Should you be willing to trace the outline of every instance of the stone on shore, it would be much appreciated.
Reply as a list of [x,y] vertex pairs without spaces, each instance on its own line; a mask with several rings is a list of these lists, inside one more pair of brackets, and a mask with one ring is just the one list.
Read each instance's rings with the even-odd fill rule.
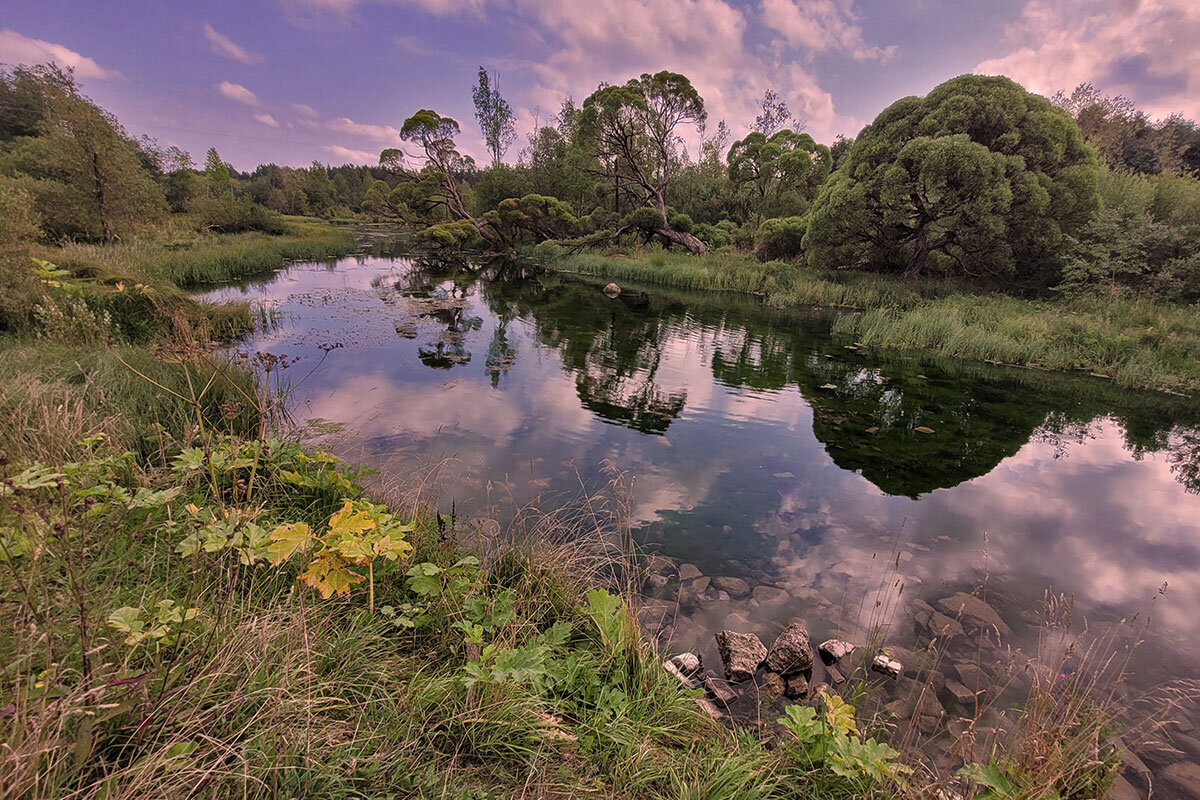
[[767,649],[756,635],[728,630],[722,630],[716,634],[715,638],[719,654],[722,660],[726,678],[731,682],[741,682],[752,678],[767,656]]
[[766,658],[767,668],[782,675],[788,675],[809,670],[813,667],[812,645],[806,625],[798,620],[792,622],[779,634]]

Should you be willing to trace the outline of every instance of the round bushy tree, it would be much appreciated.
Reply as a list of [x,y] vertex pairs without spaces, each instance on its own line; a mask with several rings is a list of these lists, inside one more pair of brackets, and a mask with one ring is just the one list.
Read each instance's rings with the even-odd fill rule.
[[1056,278],[1066,235],[1077,231],[1091,219],[1100,203],[1097,188],[1098,161],[1068,114],[1007,78],[966,75],[944,82],[923,98],[909,96],[892,104],[861,132],[843,163],[823,187],[812,208],[804,245],[807,262],[829,268],[859,268],[914,276],[926,274],[949,274],[1026,286],[1045,286]]

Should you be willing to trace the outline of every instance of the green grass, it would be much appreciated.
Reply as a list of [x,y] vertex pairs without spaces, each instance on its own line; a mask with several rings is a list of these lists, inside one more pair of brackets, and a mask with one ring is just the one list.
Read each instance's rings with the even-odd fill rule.
[[592,253],[566,256],[551,263],[552,268],[617,282],[634,281],[704,290],[751,293],[764,296],[768,303],[781,306],[824,306],[863,311],[839,315],[833,332],[851,336],[865,345],[903,350],[926,350],[942,355],[1054,370],[1080,370],[1111,378],[1123,387],[1190,393],[1200,390],[1200,309],[1156,303],[1144,300],[1091,298],[1025,299],[987,292],[976,292],[959,282],[923,280],[917,281],[854,271],[822,271],[780,262],[760,263],[750,255],[723,253],[694,256],[659,251],[636,257],[615,257]]
[[356,241],[353,233],[324,224],[289,219],[289,235],[277,236],[260,233],[225,234],[195,233],[184,230],[164,232],[153,238],[140,236],[130,241],[113,244],[67,244],[61,247],[43,249],[38,255],[79,274],[89,274],[99,278],[166,282],[181,288],[192,288],[206,284],[235,281],[279,269],[295,261],[328,259],[354,252]]

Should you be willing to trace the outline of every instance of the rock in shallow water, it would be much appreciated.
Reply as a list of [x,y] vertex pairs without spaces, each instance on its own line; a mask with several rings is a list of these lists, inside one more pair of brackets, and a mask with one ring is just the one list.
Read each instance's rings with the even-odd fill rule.
[[722,630],[716,634],[715,638],[719,654],[722,660],[726,677],[731,682],[741,682],[753,677],[767,655],[766,647],[756,635],[728,630]]
[[616,283],[609,283],[602,289],[603,293],[610,297],[616,297],[620,295],[621,289]]
[[1001,637],[1009,637],[1013,634],[1009,627],[992,607],[980,598],[962,592],[958,592],[937,602],[937,608],[951,618],[955,618],[976,628],[994,628]]
[[727,592],[733,597],[737,598],[741,598],[750,594],[750,586],[745,580],[730,576],[719,576],[713,578],[713,582],[718,588]]
[[779,634],[766,658],[767,668],[782,675],[788,675],[809,670],[813,667],[812,645],[806,625],[800,621],[793,621]]
[[838,639],[829,639],[819,645],[818,650],[824,662],[829,665],[834,664],[854,651],[856,646],[846,641]]
[[903,669],[902,663],[892,658],[885,653],[881,653],[872,660],[871,668],[875,671],[893,677],[898,677],[901,673]]

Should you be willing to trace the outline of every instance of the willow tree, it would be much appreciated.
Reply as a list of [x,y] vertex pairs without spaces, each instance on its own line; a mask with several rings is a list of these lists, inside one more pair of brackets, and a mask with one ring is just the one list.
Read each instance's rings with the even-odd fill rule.
[[580,136],[594,152],[619,191],[622,183],[625,191],[634,197],[637,205],[649,208],[657,213],[660,224],[655,233],[696,253],[706,252],[706,245],[693,235],[673,228],[669,223],[665,196],[668,185],[684,161],[679,130],[681,126],[701,123],[707,118],[703,100],[686,76],[666,71],[652,74],[646,73],[621,85],[601,87],[584,101],[578,123]]
[[729,178],[754,208],[753,218],[795,216],[806,211],[830,172],[832,159],[829,148],[816,142],[810,135],[783,129],[769,136],[756,131],[733,144],[728,153]]
[[903,98],[886,109],[859,135],[845,160],[825,184],[813,205],[809,230],[803,240],[808,263],[829,268],[860,268],[906,275],[951,274],[1028,286],[1044,286],[1056,279],[1066,235],[1075,233],[1092,218],[1098,206],[1097,161],[1069,114],[1006,78],[964,75],[939,85],[928,96]]

